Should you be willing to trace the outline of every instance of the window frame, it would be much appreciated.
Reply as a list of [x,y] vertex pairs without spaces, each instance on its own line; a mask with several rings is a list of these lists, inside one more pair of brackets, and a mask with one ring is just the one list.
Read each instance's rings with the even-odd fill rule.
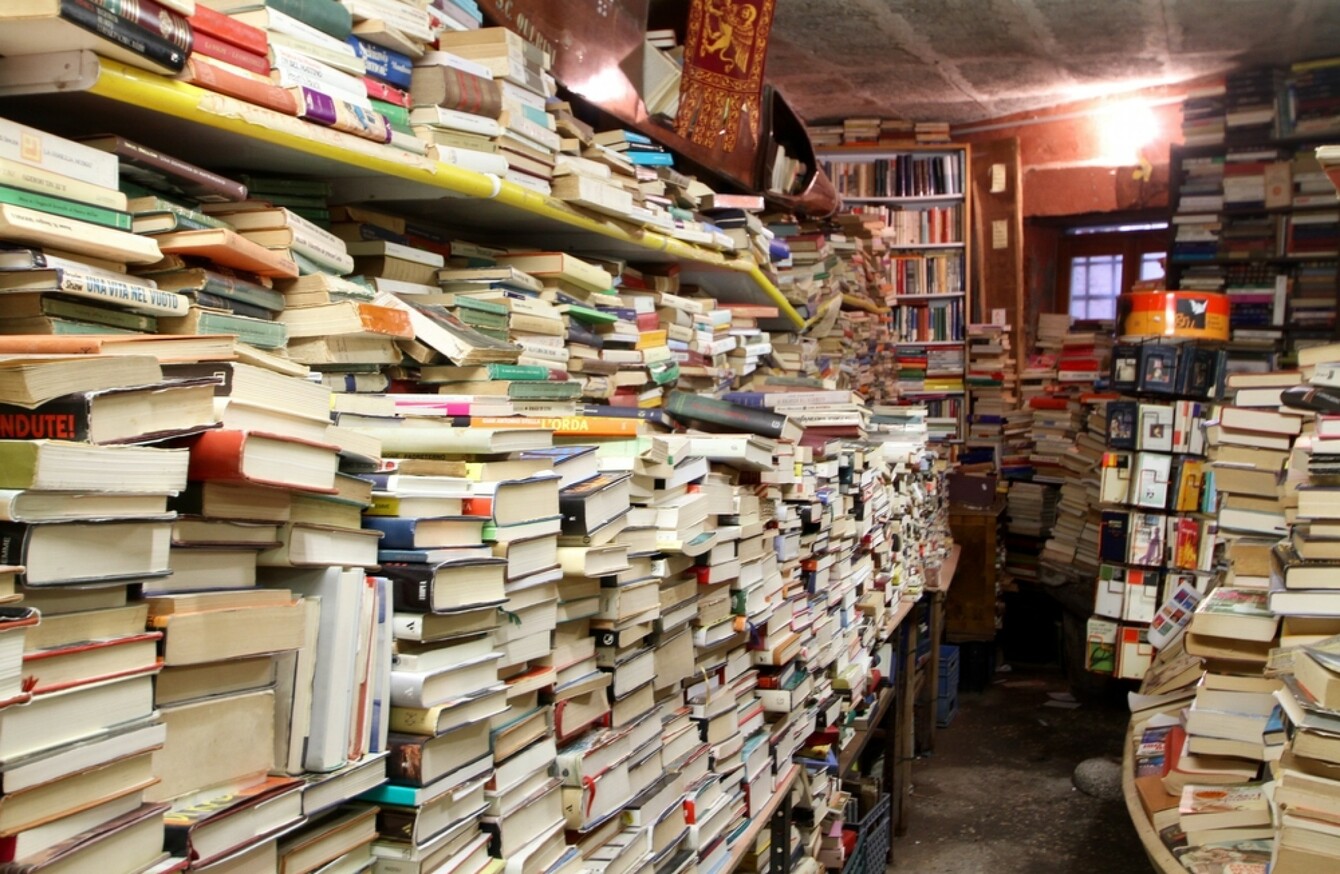
[[1058,251],[1058,268],[1056,272],[1056,291],[1057,311],[1069,313],[1071,300],[1070,288],[1072,262],[1074,258],[1110,255],[1120,256],[1122,260],[1121,285],[1118,294],[1128,293],[1139,277],[1143,256],[1148,253],[1166,253],[1169,243],[1169,231],[1165,229],[1156,230],[1098,232],[1094,233],[1066,233],[1061,236]]

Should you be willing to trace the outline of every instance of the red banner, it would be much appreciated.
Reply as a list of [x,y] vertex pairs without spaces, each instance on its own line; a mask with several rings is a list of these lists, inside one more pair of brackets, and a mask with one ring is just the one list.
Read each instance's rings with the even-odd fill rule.
[[702,147],[732,152],[736,149],[742,124],[749,126],[748,143],[760,142],[761,99],[768,42],[776,0],[691,0],[684,44],[684,60],[676,132]]

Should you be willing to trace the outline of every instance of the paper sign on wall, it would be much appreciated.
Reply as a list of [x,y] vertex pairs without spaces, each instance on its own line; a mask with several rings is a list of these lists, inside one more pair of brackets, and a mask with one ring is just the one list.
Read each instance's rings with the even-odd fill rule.
[[1006,185],[1006,166],[1001,163],[996,163],[991,166],[991,174],[990,193],[1001,193],[1005,191]]
[[1004,249],[1009,246],[1008,220],[992,220],[992,249]]

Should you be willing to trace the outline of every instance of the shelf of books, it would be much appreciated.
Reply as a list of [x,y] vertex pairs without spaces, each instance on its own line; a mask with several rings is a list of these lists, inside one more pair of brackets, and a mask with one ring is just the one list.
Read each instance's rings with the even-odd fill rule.
[[1229,296],[1234,357],[1241,365],[1267,370],[1290,358],[1299,347],[1322,342],[1334,335],[1340,231],[1340,207],[1315,151],[1318,144],[1333,140],[1340,131],[1331,114],[1317,109],[1340,93],[1334,60],[1296,65],[1288,70],[1265,68],[1232,73],[1220,84],[1195,91],[1185,101],[1183,131],[1187,145],[1173,148],[1173,236],[1168,267],[1170,288],[1222,291]]
[[[1334,694],[1340,679],[1340,602],[1333,585],[1337,567],[1335,520],[1340,517],[1330,475],[1338,457],[1326,437],[1338,409],[1333,388],[1340,344],[1303,349],[1298,370],[1229,374],[1205,423],[1202,506],[1216,533],[1193,578],[1177,580],[1170,569],[1154,601],[1128,577],[1124,595],[1099,581],[1107,615],[1129,615],[1131,598],[1151,621],[1148,631],[1110,645],[1093,636],[1090,649],[1115,663],[1117,672],[1143,678],[1140,693],[1134,696],[1125,781],[1128,805],[1152,859],[1195,867],[1203,861],[1249,863],[1282,874],[1331,869],[1340,858],[1333,825],[1340,806],[1336,729],[1340,724],[1340,702]],[[1132,424],[1138,441],[1160,414],[1141,405]],[[1177,567],[1177,547],[1170,530],[1163,541],[1168,567]],[[1130,480],[1135,502],[1144,491],[1134,472],[1147,466],[1134,461]],[[1138,670],[1122,669],[1123,658],[1136,663]]]
[[[803,223],[710,191],[687,177],[639,170],[674,158],[619,131],[595,131],[552,102],[543,54],[452,0],[454,28],[420,2],[377,2],[387,22],[330,0],[272,3],[225,16],[188,0],[162,0],[158,19],[75,2],[0,15],[0,489],[1,831],[10,863],[32,870],[363,871],[570,874],[583,870],[718,874],[842,868],[842,821],[858,811],[836,765],[891,683],[886,643],[951,547],[941,493],[945,464],[926,443],[939,408],[891,398],[890,329],[862,241],[814,230],[812,260],[771,244]],[[815,305],[806,328],[778,288]],[[439,158],[470,150],[482,173]],[[455,119],[462,87],[476,120]],[[489,94],[506,104],[491,117],[477,102]],[[151,29],[170,21],[181,44]]]
[[[157,75],[86,52],[0,58],[0,94],[9,118],[41,123],[55,132],[72,133],[107,130],[134,130],[138,142],[165,149],[189,139],[194,159],[207,166],[320,177],[332,181],[336,199],[376,204],[405,217],[430,218],[455,230],[467,230],[479,241],[560,245],[568,251],[691,265],[705,288],[719,287],[725,300],[775,305],[797,325],[802,320],[755,261],[735,256],[710,230],[682,228],[670,217],[636,209],[632,201],[597,186],[616,178],[583,165],[597,182],[584,182],[581,173],[570,174],[589,190],[576,192],[569,201],[511,178],[498,178],[508,163],[478,171],[469,168],[480,161],[467,149],[443,146],[434,158],[373,140],[184,82]],[[602,204],[591,194],[592,185],[610,201]],[[457,199],[455,209],[443,205]],[[555,147],[559,135],[550,131]]]
[[935,442],[958,442],[966,434],[965,406],[963,402],[968,314],[969,258],[966,218],[971,213],[966,178],[969,147],[946,144],[941,146],[820,149],[819,158],[844,199],[845,209],[874,231],[873,236],[895,350],[900,394],[912,401],[932,404],[928,419],[934,422]]

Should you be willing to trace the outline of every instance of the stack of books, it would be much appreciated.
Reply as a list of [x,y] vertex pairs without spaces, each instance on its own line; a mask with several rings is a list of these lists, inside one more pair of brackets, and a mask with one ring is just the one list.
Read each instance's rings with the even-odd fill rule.
[[1224,118],[1226,85],[1222,82],[1216,82],[1189,91],[1183,102],[1182,131],[1184,144],[1188,146],[1213,146],[1222,144],[1224,140]]
[[[554,171],[554,157],[560,145],[556,119],[546,110],[546,100],[556,94],[556,82],[548,70],[552,59],[547,52],[507,28],[493,27],[462,31],[445,31],[439,36],[438,47],[449,70],[432,71],[432,82],[442,81],[446,97],[453,91],[461,91],[463,103],[455,103],[455,111],[468,111],[472,105],[495,122],[499,133],[486,134],[497,147],[495,158],[502,157],[506,163],[504,178],[535,191],[549,195]],[[454,71],[468,72],[475,77],[468,84]],[[453,64],[447,55],[473,63],[469,65]],[[492,74],[492,86],[485,85],[484,70]],[[495,94],[497,111],[490,105]],[[481,128],[474,133],[485,135]]]

